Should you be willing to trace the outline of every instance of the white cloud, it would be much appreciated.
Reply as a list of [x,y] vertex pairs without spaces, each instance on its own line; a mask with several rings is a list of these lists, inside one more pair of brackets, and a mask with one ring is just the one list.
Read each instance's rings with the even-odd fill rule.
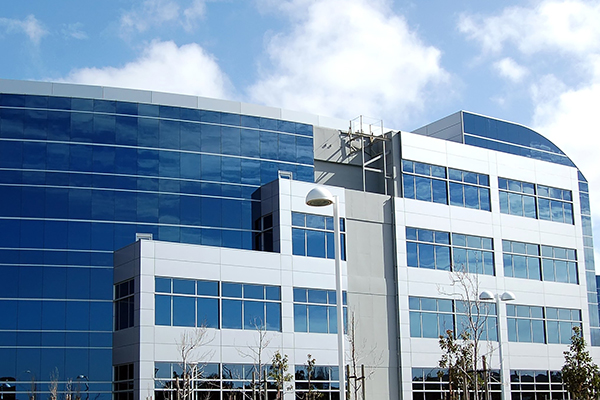
[[120,20],[121,30],[123,34],[128,35],[133,31],[144,32],[155,26],[159,26],[165,23],[175,23],[179,24],[189,32],[195,27],[196,21],[205,16],[205,0],[192,0],[182,11],[179,3],[175,0],[144,0],[127,11],[122,14]]
[[62,30],[62,34],[67,37],[82,40],[88,39],[87,33],[82,29],[84,25],[78,22],[79,23],[68,24],[64,25]]
[[190,6],[183,11],[184,23],[184,29],[189,32],[194,29],[197,21],[205,16],[206,10],[205,0],[194,0],[190,5]]
[[493,65],[495,70],[503,77],[508,79],[513,82],[519,82],[528,74],[528,70],[524,67],[515,62],[512,58],[507,57],[498,61]]
[[228,77],[223,73],[214,57],[206,52],[197,44],[190,44],[179,47],[171,41],[154,41],[148,45],[138,59],[119,68],[110,67],[100,68],[86,68],[74,70],[61,81],[98,85],[170,92],[227,99],[231,98],[232,88]]
[[597,58],[596,65],[598,73],[593,82],[578,89],[566,89],[554,98],[548,97],[536,104],[533,127],[550,139],[571,157],[589,182],[591,208],[596,241],[595,251],[597,259],[600,255],[600,249],[598,241],[600,237],[600,170],[598,166],[598,149],[600,149],[600,128],[597,115],[600,102],[600,58]]
[[514,46],[521,52],[525,54],[532,54],[542,51],[554,52],[558,51],[565,54],[585,55],[588,51],[598,51],[600,47],[600,22],[600,2],[594,1],[588,2],[580,0],[551,1],[546,0],[539,2],[535,8],[515,7],[506,8],[500,15],[486,17],[481,15],[461,14],[459,21],[458,28],[470,39],[479,43],[485,52],[500,52],[505,46]]
[[48,34],[47,30],[44,27],[35,17],[34,15],[29,15],[23,20],[4,18],[0,18],[0,28],[3,27],[7,33],[17,33],[21,32],[26,34],[31,41],[38,46],[42,38]]
[[274,35],[268,42],[267,52],[272,65],[261,72],[261,78],[248,90],[252,101],[293,109],[350,119],[362,114],[383,119],[388,126],[408,121],[410,114],[423,108],[428,90],[439,84],[444,84],[449,76],[440,65],[440,51],[434,47],[425,45],[416,34],[410,30],[404,18],[393,13],[385,3],[365,0],[323,0],[317,1],[297,0],[274,2],[270,0],[263,0],[262,5],[275,7],[287,14],[292,21],[291,33]]

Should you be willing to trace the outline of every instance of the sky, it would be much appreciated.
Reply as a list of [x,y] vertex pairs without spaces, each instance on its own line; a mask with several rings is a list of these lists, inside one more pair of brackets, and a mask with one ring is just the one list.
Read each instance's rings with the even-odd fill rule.
[[570,0],[490,1],[456,0],[397,1],[389,0],[114,0],[92,1],[70,0],[3,1],[0,5],[0,78],[73,82],[173,92],[248,102],[347,119],[363,115],[383,120],[386,127],[410,131],[462,109],[526,125],[546,136],[572,158],[589,181],[597,257],[600,249],[600,172],[596,154],[600,146],[600,126],[595,122],[600,109],[600,1]]

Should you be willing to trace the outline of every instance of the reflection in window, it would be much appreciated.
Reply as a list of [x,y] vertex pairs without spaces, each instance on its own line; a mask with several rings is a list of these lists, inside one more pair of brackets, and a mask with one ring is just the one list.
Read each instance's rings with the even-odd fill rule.
[[134,393],[134,382],[135,378],[134,373],[134,364],[122,364],[114,366],[114,372],[113,391],[115,400],[132,400]]
[[[293,255],[335,259],[333,218],[326,216],[292,212],[292,233]],[[341,259],[346,260],[345,247],[345,219],[340,218],[340,233]]]
[[273,234],[273,217],[272,213],[267,215],[263,216],[256,220],[254,228],[256,232],[254,234],[254,250],[273,252],[274,250],[273,244],[274,239]]
[[568,344],[572,335],[572,329],[575,325],[581,327],[581,314],[580,310],[536,306],[516,305],[507,305],[507,317],[509,341],[516,342],[543,343],[563,343]]
[[444,270],[456,270],[480,274],[495,275],[493,251],[493,242],[491,238],[438,231],[406,227],[407,265],[411,267]]
[[511,392],[512,399],[518,400],[533,399],[568,399],[569,395],[567,389],[563,384],[561,371],[533,370],[510,370]]
[[572,192],[569,190],[554,188],[537,184],[507,179],[503,178],[498,178],[499,185],[500,209],[501,213],[564,223],[573,224],[573,213]]
[[578,272],[576,250],[572,249],[519,242],[513,241],[503,240],[503,248],[504,272],[506,276],[529,279],[569,283],[578,284]]
[[338,400],[339,396],[339,382],[338,367],[334,366],[323,366],[315,365],[312,370],[310,376],[305,365],[295,365],[295,377],[294,381],[296,398],[301,399],[306,399],[309,388],[312,389],[312,393],[319,393],[319,399],[328,400]]
[[[337,333],[337,319],[336,292],[332,290],[298,288],[294,288],[294,320],[295,332],[326,333]],[[345,326],[347,319],[346,294],[345,290],[343,293],[344,315]]]
[[134,280],[132,279],[115,285],[115,300],[114,304],[115,310],[115,330],[119,330],[129,328],[134,326]]
[[403,196],[407,198],[468,208],[490,211],[490,202],[489,179],[488,175],[406,160],[402,160]]
[[[448,299],[440,299],[409,296],[410,322],[410,331],[411,337],[432,338],[438,339],[441,336],[445,336],[448,330],[459,334],[470,331],[470,322],[468,318],[468,308],[466,303],[461,301]],[[471,312],[471,320],[483,329],[481,337],[484,340],[497,341],[497,312],[495,304],[491,303],[481,302],[479,305],[479,313],[475,308]]]
[[[450,390],[449,375],[447,369],[431,368],[412,368],[412,386],[413,400],[444,399],[448,396]],[[500,371],[493,369],[488,371],[489,376],[487,392],[490,396],[490,400],[501,400],[502,395],[501,388]],[[458,398],[458,390],[454,388],[456,397],[450,395],[450,398]],[[482,371],[479,376],[482,381],[485,381]]]
[[274,286],[211,281],[155,277],[155,325],[180,326],[202,326],[219,329],[256,329],[263,328],[270,331],[281,331],[281,298],[280,287]]

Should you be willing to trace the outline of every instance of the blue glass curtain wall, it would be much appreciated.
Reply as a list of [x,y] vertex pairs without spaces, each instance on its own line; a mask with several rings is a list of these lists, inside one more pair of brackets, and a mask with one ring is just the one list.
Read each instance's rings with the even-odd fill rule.
[[314,182],[312,125],[244,115],[149,104],[65,97],[0,94],[0,294],[0,307],[11,317],[0,320],[0,375],[30,382],[30,377],[19,377],[18,372],[28,370],[45,380],[56,366],[64,379],[85,375],[90,378],[90,392],[103,393],[99,398],[110,398],[112,368],[110,333],[113,329],[112,302],[112,251],[134,242],[137,233],[149,233],[159,240],[248,249],[253,248],[253,220],[259,216],[259,187],[277,178],[279,170],[292,172],[295,180]]

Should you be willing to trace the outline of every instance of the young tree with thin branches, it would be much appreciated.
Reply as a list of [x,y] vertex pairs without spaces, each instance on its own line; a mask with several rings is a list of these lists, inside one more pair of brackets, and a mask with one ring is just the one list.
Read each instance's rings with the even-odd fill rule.
[[209,358],[212,352],[208,351],[201,352],[206,345],[210,344],[215,337],[209,337],[207,327],[203,325],[194,329],[184,331],[177,342],[177,349],[180,360],[180,364],[182,371],[180,376],[174,376],[174,386],[178,400],[188,400],[193,398],[194,386],[194,381],[202,376],[204,366],[200,361]]
[[594,362],[586,347],[586,343],[581,330],[580,326],[574,326],[569,350],[564,351],[565,363],[561,370],[563,381],[572,398],[576,400],[587,400],[598,399],[600,396],[600,369]]

